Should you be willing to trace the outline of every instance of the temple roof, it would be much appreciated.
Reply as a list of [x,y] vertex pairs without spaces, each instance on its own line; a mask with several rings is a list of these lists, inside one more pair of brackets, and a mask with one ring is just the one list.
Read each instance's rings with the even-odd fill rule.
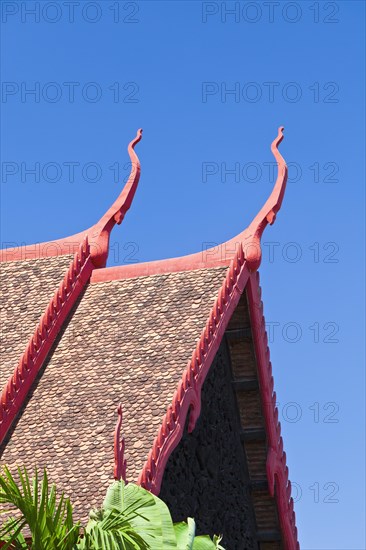
[[179,258],[106,269],[110,234],[114,225],[121,223],[133,199],[140,175],[140,164],[134,149],[141,137],[141,130],[127,148],[133,166],[127,184],[113,205],[92,228],[58,241],[2,251],[1,288],[5,301],[4,316],[7,339],[2,344],[3,359],[0,416],[2,462],[10,465],[47,466],[52,480],[72,498],[78,517],[84,520],[90,507],[99,504],[112,475],[113,435],[117,403],[122,402],[124,411],[123,430],[126,445],[127,477],[158,494],[165,466],[172,451],[179,443],[187,418],[189,431],[193,430],[200,411],[201,389],[218,347],[243,294],[247,297],[254,343],[256,364],[268,450],[266,468],[270,495],[275,495],[285,549],[297,549],[297,536],[291,491],[276,407],[257,273],[261,258],[260,238],[266,225],[273,223],[282,202],[287,178],[287,167],[277,148],[284,135],[282,127],[271,147],[278,164],[278,177],[271,196],[246,230],[225,244],[225,254],[220,248]]
[[[124,411],[123,434],[125,439],[128,479],[137,482],[163,417],[181,378],[183,370],[195,345],[225,274],[225,267],[212,269],[135,278],[89,285],[62,333],[29,400],[3,453],[2,460],[8,464],[23,464],[30,468],[34,463],[34,456],[39,467],[49,466],[50,474],[60,488],[66,490],[75,504],[76,515],[86,521],[91,506],[100,504],[101,487],[113,479],[113,433],[116,420],[116,404],[122,401]],[[31,443],[24,448],[24,441]]]

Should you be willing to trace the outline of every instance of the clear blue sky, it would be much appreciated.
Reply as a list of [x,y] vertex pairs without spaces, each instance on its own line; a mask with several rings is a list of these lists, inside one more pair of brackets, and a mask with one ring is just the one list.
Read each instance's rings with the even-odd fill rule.
[[285,125],[285,139],[280,148],[290,167],[287,193],[275,225],[265,230],[261,274],[266,318],[272,334],[271,353],[290,474],[295,486],[297,522],[303,550],[365,550],[364,531],[364,313],[363,309],[364,151],[364,2],[238,2],[235,14],[235,2],[104,2],[2,2],[3,130],[2,161],[2,243],[30,243],[64,237],[94,224],[118,194],[128,172],[126,146],[140,126],[144,128],[143,140],[138,146],[143,171],[134,203],[123,224],[113,231],[110,265],[170,257],[201,250],[204,242],[220,243],[240,232],[257,212],[271,190],[271,156],[269,147],[279,125]]

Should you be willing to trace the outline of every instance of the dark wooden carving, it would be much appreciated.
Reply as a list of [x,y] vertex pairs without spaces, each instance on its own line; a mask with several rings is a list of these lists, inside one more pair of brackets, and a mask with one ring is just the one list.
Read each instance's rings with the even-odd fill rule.
[[203,387],[201,415],[193,432],[189,434],[186,430],[180,443],[170,457],[165,470],[159,496],[164,500],[170,509],[174,521],[183,521],[189,516],[195,519],[197,527],[197,534],[224,534],[222,543],[226,550],[249,550],[258,548],[255,538],[255,528],[248,487],[248,479],[246,459],[240,438],[240,427],[237,406],[233,390],[229,355],[224,338]]

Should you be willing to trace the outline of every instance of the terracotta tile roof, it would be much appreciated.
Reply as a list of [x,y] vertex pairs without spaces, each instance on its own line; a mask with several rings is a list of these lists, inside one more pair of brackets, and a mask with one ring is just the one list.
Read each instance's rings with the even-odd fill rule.
[[[107,258],[110,233],[114,225],[120,223],[131,204],[140,175],[140,165],[133,146],[141,139],[141,130],[128,147],[132,167],[130,176],[121,194],[99,222],[86,231],[52,243],[41,243],[35,252],[33,247],[5,251],[4,259],[40,258],[69,253],[71,244],[81,249],[69,267],[70,255],[59,273],[55,268],[55,283],[48,296],[42,291],[45,309],[33,336],[17,368],[11,360],[14,369],[1,394],[0,417],[1,438],[9,431],[3,445],[2,461],[11,466],[21,464],[30,468],[47,466],[52,480],[71,497],[76,507],[76,516],[84,521],[90,507],[99,504],[113,472],[113,436],[117,405],[121,400],[124,405],[123,435],[126,441],[127,477],[140,483],[157,494],[167,458],[180,441],[184,424],[189,414],[188,430],[193,429],[200,410],[201,388],[229,322],[235,322],[236,309],[243,292],[247,292],[256,358],[247,347],[236,350],[233,356],[233,368],[243,369],[238,386],[247,387],[246,377],[257,370],[261,398],[263,417],[259,414],[260,402],[250,389],[245,397],[238,391],[242,424],[264,426],[269,449],[252,445],[252,464],[266,470],[269,497],[275,496],[285,550],[294,550],[298,547],[291,491],[279,423],[257,274],[261,259],[261,236],[266,226],[273,223],[281,206],[286,186],[287,166],[277,147],[284,137],[282,126],[270,148],[278,164],[278,176],[271,195],[248,227],[236,237],[218,247],[185,257],[103,270]],[[38,298],[36,291],[29,302],[34,305]],[[9,322],[9,335],[17,337]],[[37,279],[32,278],[30,286],[37,285]],[[28,387],[24,381],[24,376],[28,376]],[[259,512],[263,503],[260,497]],[[27,319],[33,314],[27,311]]]
[[47,465],[51,480],[68,493],[76,507],[76,517],[86,520],[90,507],[100,504],[104,490],[113,475],[113,433],[116,420],[116,406],[121,400],[124,408],[123,433],[126,441],[127,479],[136,481],[188,360],[207,319],[210,309],[225,276],[226,268],[218,268],[182,272],[130,279],[89,285],[61,337],[2,455],[2,462],[12,467],[16,464],[23,464],[33,470],[35,465],[42,468]]
[[1,306],[0,318],[1,336],[0,353],[1,357],[0,370],[0,388],[2,388],[24,350],[28,340],[33,331],[35,326],[53,294],[56,287],[62,278],[72,258],[69,254],[56,257],[10,262],[0,262],[0,280]]

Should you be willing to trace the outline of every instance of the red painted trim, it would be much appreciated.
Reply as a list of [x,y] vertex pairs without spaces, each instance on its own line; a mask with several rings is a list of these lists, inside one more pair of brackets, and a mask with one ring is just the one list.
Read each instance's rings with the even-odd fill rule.
[[139,160],[134,150],[135,145],[142,139],[142,130],[139,129],[135,138],[128,144],[128,152],[131,162],[131,170],[129,178],[122,191],[113,204],[97,223],[89,229],[68,237],[58,240],[11,248],[0,250],[0,262],[18,261],[63,255],[76,253],[80,245],[88,234],[89,245],[91,252],[91,258],[95,267],[104,267],[107,261],[110,235],[115,224],[120,224],[131,205],[139,181],[141,169]]
[[284,540],[285,550],[299,550],[299,545],[297,537],[296,519],[294,509],[294,504],[291,494],[291,483],[289,479],[289,472],[286,462],[286,454],[283,450],[283,441],[281,435],[281,426],[278,420],[278,410],[276,406],[276,394],[274,390],[274,382],[272,374],[272,366],[270,360],[270,352],[268,346],[268,341],[263,313],[263,304],[261,300],[261,292],[258,273],[252,273],[247,283],[247,292],[255,350],[263,411],[268,441],[267,472],[268,483],[271,495],[276,497],[280,522]]
[[200,413],[201,403],[201,389],[232,314],[238,303],[249,276],[249,272],[245,261],[243,247],[239,245],[236,254],[231,263],[214,304],[211,310],[205,327],[179,384],[156,437],[145,464],[138,478],[138,483],[155,494],[159,493],[164,471],[168,458],[181,439],[188,413],[190,410],[188,429],[189,433],[193,430]]
[[276,497],[285,550],[299,550],[293,500],[291,496],[291,484],[288,478],[288,471],[278,419],[278,411],[276,407],[276,395],[273,391],[273,380],[262,307],[258,273],[249,273],[242,246],[239,246],[236,256],[232,261],[213,307],[210,312],[206,326],[195,349],[164,417],[147,459],[138,479],[138,483],[155,494],[159,494],[162,479],[168,459],[181,440],[188,413],[190,413],[188,431],[192,431],[200,414],[202,386],[218,349],[227,326],[245,288],[247,292],[251,318],[263,410],[269,447],[267,462],[267,475],[271,495]]
[[[272,225],[276,218],[277,213],[280,209],[285,192],[288,172],[286,164],[282,156],[278,150],[278,146],[282,141],[284,137],[284,127],[279,127],[278,134],[271,144],[271,150],[277,162],[277,178],[271,194],[262,208],[247,228],[240,234],[225,243],[225,250],[230,251],[235,250],[238,242],[242,244],[248,267],[251,271],[257,270],[260,265],[262,256],[261,245],[261,237],[265,228],[268,224]],[[210,258],[213,259],[213,254]]]
[[276,218],[277,213],[281,207],[286,187],[288,172],[287,166],[282,156],[278,150],[278,146],[282,141],[284,137],[283,133],[284,127],[279,127],[277,136],[271,144],[271,150],[277,162],[277,178],[274,187],[270,196],[260,211],[256,216],[247,229],[239,236],[242,240],[247,261],[250,263],[250,269],[253,271],[259,268],[261,261],[262,254],[261,249],[261,237],[265,228],[268,224],[272,225]]
[[81,292],[89,280],[93,267],[90,250],[87,238],[85,238],[74,257],[64,277],[42,316],[21,357],[17,366],[5,385],[2,391],[0,399],[0,444],[1,444],[20,410],[36,377],[42,366],[66,318]]
[[127,483],[126,476],[126,469],[127,465],[124,457],[125,443],[125,439],[120,435],[122,426],[122,404],[120,403],[117,409],[118,417],[115,430],[114,437],[114,479],[119,480],[123,479],[124,482]]

